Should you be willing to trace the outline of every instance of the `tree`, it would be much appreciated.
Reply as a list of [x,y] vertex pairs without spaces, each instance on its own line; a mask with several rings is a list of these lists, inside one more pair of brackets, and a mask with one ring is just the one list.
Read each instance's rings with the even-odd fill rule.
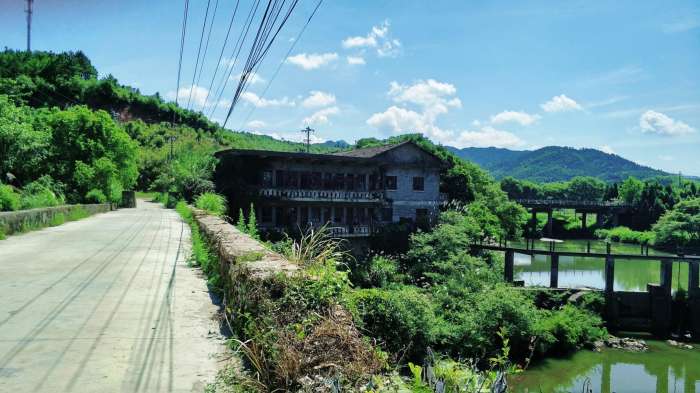
[[600,180],[592,177],[576,177],[567,183],[567,199],[582,201],[602,201],[605,190],[606,184]]
[[628,177],[619,187],[619,197],[626,203],[633,205],[637,205],[640,201],[642,190],[644,188],[644,184],[641,181],[634,177]]
[[656,245],[669,248],[676,247],[700,247],[700,198],[696,198],[680,202],[671,210],[664,214],[653,227],[656,237]]

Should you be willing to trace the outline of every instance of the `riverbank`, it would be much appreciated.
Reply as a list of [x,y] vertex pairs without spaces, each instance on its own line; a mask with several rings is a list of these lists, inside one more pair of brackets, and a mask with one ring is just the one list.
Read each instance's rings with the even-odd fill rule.
[[650,350],[643,352],[636,352],[614,349],[604,349],[600,352],[585,350],[577,352],[566,358],[547,358],[533,365],[526,371],[509,379],[512,391],[518,393],[541,392],[590,392],[594,393],[603,392],[629,393],[676,392],[700,392],[700,350],[695,345],[692,350],[670,345],[666,341],[646,340]]

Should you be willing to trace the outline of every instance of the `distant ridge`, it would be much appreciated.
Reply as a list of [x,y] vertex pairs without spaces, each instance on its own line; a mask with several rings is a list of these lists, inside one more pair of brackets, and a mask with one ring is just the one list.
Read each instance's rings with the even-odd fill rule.
[[587,148],[577,149],[569,147],[549,146],[531,151],[519,151],[493,147],[483,148],[469,148],[459,149],[452,147],[447,148],[462,158],[474,162],[490,172],[497,179],[509,176],[520,179],[541,182],[565,181],[577,176],[592,176],[608,182],[619,182],[630,176],[646,179],[672,175],[666,172],[637,164],[615,154],[610,154],[594,149]]

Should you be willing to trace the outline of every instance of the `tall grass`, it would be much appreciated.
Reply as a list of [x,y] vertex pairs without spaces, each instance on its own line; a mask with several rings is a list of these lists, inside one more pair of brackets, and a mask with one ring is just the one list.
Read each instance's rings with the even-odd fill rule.
[[221,195],[214,193],[210,192],[206,192],[198,196],[195,201],[195,205],[196,207],[205,211],[210,214],[217,216],[222,217],[226,214],[227,208],[226,198]]
[[190,259],[188,261],[190,265],[200,267],[207,277],[207,282],[211,289],[218,292],[222,290],[222,281],[219,269],[220,263],[216,254],[202,235],[200,230],[193,217],[192,212],[189,207],[183,200],[176,204],[175,209],[183,219],[191,227],[191,239],[192,247]]
[[312,228],[302,235],[298,241],[294,241],[287,257],[292,261],[300,265],[308,266],[322,264],[327,261],[341,262],[351,256],[344,248],[341,241],[330,236],[330,231],[326,225],[317,229]]

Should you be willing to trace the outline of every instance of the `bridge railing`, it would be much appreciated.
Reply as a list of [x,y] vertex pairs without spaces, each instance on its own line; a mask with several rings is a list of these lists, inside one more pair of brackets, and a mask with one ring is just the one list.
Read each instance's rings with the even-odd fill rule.
[[516,202],[522,205],[539,206],[551,206],[553,207],[560,206],[564,207],[569,206],[582,206],[599,207],[603,208],[612,207],[623,208],[632,206],[620,201],[589,201],[573,200],[551,199],[515,199]]

